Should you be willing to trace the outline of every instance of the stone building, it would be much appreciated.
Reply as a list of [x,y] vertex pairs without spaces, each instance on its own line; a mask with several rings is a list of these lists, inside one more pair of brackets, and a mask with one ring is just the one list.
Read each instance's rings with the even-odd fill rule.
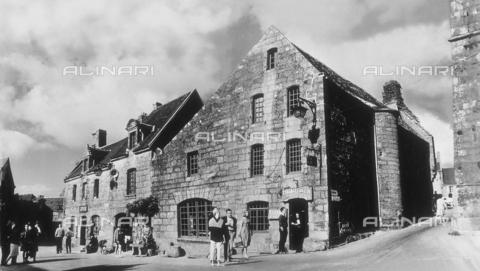
[[455,182],[458,195],[454,204],[454,215],[459,231],[480,231],[480,195],[478,191],[480,187],[480,142],[477,131],[480,127],[480,94],[478,90],[480,84],[479,77],[480,67],[478,63],[480,50],[479,46],[480,40],[480,0],[450,0],[451,14],[450,18],[452,38],[448,39],[451,43],[454,73],[453,77],[454,153]]
[[[340,236],[340,224],[350,222],[356,232],[371,230],[379,225],[363,225],[364,219],[370,217],[369,221],[392,219],[398,209],[408,218],[418,218],[432,214],[432,170],[436,165],[433,138],[420,124],[417,117],[410,111],[403,101],[400,84],[394,81],[387,82],[384,87],[382,103],[357,86],[346,80],[288,40],[272,25],[201,110],[153,162],[152,193],[159,201],[161,209],[155,224],[156,236],[162,248],[172,243],[182,246],[188,253],[205,252],[208,244],[207,219],[212,206],[220,207],[223,214],[227,208],[232,209],[239,222],[245,210],[249,211],[253,233],[252,248],[267,251],[274,249],[279,239],[278,223],[279,207],[288,207],[290,217],[298,213],[302,221],[305,239],[304,248],[311,250],[319,243],[327,244]],[[313,106],[303,119],[295,118],[302,101]]]
[[[9,158],[0,158],[0,233],[6,225],[9,219],[12,219],[14,216],[14,194],[15,186],[11,169],[10,162]],[[2,240],[0,234],[0,245]]]
[[[142,113],[138,118],[129,120],[126,126],[126,137],[114,143],[107,144],[107,132],[100,129],[93,133],[93,141],[91,145],[87,144],[82,158],[64,180],[65,186],[64,193],[65,211],[68,227],[73,225],[75,234],[74,245],[84,246],[93,229],[99,240],[106,240],[108,245],[112,245],[112,237],[119,218],[128,216],[126,204],[151,195],[151,162],[196,113],[204,105],[196,89],[165,104],[155,103],[153,111],[149,114]],[[126,235],[132,237],[132,227],[128,227]]]

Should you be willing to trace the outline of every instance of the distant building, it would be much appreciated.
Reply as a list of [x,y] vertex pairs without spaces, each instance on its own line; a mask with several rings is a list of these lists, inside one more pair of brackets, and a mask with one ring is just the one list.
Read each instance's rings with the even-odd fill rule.
[[63,198],[46,198],[42,195],[36,196],[32,194],[17,195],[15,197],[15,220],[22,226],[29,223],[33,226],[37,221],[42,232],[41,237],[41,242],[53,242],[55,230],[62,221],[64,216],[63,209]]
[[455,188],[456,183],[455,182],[455,173],[454,168],[446,168],[442,169],[443,180],[442,195],[445,199],[446,196],[449,205],[451,205],[455,203],[457,199],[454,195],[456,195]]
[[[130,215],[127,211],[126,204],[150,196],[153,171],[153,164],[157,156],[168,155],[161,152],[165,147],[202,107],[203,103],[197,91],[194,90],[165,104],[155,103],[153,111],[149,114],[141,114],[138,118],[129,120],[126,124],[126,137],[118,141],[107,144],[107,131],[99,130],[93,133],[93,141],[91,145],[87,145],[81,159],[64,180],[65,185],[64,194],[66,228],[71,226],[76,235],[72,242],[76,245],[82,246],[87,244],[90,233],[94,230],[99,240],[107,240],[107,244],[111,247],[114,230],[119,224],[119,219]],[[127,236],[132,237],[134,229],[129,226],[126,232]]]
[[[14,194],[15,186],[10,164],[9,158],[0,159],[0,233],[6,225],[8,221],[14,217],[15,210],[14,207]],[[0,236],[0,243],[1,241],[1,234]]]

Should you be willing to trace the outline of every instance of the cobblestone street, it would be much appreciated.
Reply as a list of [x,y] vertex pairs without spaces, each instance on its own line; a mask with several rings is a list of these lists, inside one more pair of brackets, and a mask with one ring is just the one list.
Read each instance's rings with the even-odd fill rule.
[[296,270],[455,270],[480,270],[480,261],[478,257],[478,251],[480,251],[480,236],[452,236],[448,234],[451,230],[450,226],[439,226],[435,227],[415,226],[396,231],[378,232],[370,238],[361,240],[343,247],[323,252],[282,255],[253,255],[247,260],[236,258],[234,263],[228,264],[224,267],[210,267],[207,258],[168,258],[160,256],[146,258],[142,257],[126,256],[122,258],[116,258],[112,255],[86,254],[75,252],[71,254],[56,255],[53,247],[41,247],[37,264],[21,264],[11,267],[5,267],[1,270],[103,270],[208,270],[222,268],[237,270]]

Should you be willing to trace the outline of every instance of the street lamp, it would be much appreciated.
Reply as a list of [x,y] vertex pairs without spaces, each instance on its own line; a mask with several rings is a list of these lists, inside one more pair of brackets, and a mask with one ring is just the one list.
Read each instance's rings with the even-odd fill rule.
[[312,144],[316,144],[318,140],[320,132],[320,129],[317,129],[316,126],[317,119],[316,118],[316,104],[315,100],[311,101],[309,101],[303,98],[299,97],[298,98],[299,102],[297,106],[293,108],[292,109],[293,115],[297,118],[304,118],[308,109],[301,105],[305,102],[309,107],[312,112],[313,116],[313,123],[312,128],[313,129],[309,130],[308,137],[310,140]]

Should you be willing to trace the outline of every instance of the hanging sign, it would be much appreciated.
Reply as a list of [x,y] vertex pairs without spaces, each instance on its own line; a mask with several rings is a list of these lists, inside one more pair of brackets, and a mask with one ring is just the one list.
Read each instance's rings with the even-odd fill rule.
[[338,195],[338,191],[336,190],[331,190],[331,195],[332,201],[336,201],[337,202],[341,201],[340,195],[339,197]]

